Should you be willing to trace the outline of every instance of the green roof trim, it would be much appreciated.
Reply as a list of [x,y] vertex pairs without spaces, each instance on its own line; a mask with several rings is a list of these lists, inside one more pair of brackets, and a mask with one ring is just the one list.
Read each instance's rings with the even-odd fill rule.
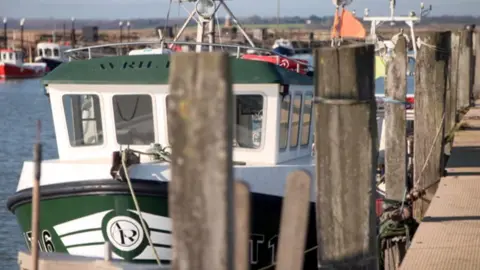
[[[170,60],[169,55],[134,55],[132,56],[121,56],[97,58],[86,60],[77,60],[62,64],[44,77],[43,84],[132,84],[168,84]],[[230,62],[233,76],[232,81],[233,84],[281,84],[304,85],[313,85],[313,79],[309,76],[300,74],[283,68],[277,65],[267,62],[239,59],[232,57]]]

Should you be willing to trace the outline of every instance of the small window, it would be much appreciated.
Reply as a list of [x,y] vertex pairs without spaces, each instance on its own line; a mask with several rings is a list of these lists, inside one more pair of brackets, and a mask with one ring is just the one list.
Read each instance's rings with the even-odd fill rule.
[[42,56],[42,50],[40,47],[37,51],[37,55],[40,56]]
[[45,56],[50,57],[52,56],[52,50],[50,48],[46,48],[48,49],[45,49]]
[[[233,147],[256,149],[261,147],[262,143],[263,118],[264,96],[257,94],[235,95],[234,130],[234,140]],[[166,98],[167,108],[170,101],[170,94]]]
[[310,135],[311,129],[312,107],[313,96],[311,93],[307,93],[304,98],[303,109],[303,116],[301,134],[301,146],[305,146],[309,144]]
[[13,53],[9,53],[9,60],[13,60]]
[[288,135],[290,116],[290,110],[291,100],[290,95],[286,95],[281,102],[280,123],[280,133],[279,137],[280,141],[280,149],[285,149],[287,148],[288,140]]
[[300,124],[301,117],[300,119],[301,114],[302,104],[302,95],[297,93],[294,97],[293,103],[292,114],[292,122],[290,132],[290,146],[291,148],[299,146],[298,145],[299,137],[301,122]]
[[56,47],[53,51],[53,55],[56,57],[59,57],[59,49],[57,48]]
[[236,112],[234,132],[234,146],[245,148],[260,148],[262,141],[263,108],[264,103],[264,99],[262,95],[236,95]]
[[114,115],[117,143],[123,145],[148,145],[155,141],[155,137],[153,113],[152,99],[150,95],[115,95],[112,100],[113,104]]
[[99,145],[103,143],[103,136],[102,123],[99,98],[97,95],[63,95],[63,103],[69,139],[71,146],[86,146]]

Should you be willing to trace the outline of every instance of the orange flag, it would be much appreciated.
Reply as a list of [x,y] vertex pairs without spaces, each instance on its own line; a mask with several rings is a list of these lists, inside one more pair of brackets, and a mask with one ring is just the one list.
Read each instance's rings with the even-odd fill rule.
[[363,39],[366,37],[366,31],[361,22],[349,11],[343,8],[340,16],[336,10],[335,14],[334,23],[331,32],[331,38],[338,37],[343,37]]

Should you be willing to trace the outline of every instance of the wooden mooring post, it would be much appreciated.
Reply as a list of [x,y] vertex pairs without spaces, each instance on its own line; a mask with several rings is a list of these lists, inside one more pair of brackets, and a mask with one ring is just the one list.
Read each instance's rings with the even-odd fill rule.
[[472,47],[473,41],[473,31],[470,29],[465,29],[461,31],[460,38],[459,56],[458,65],[458,75],[457,104],[457,110],[463,110],[467,108],[471,105],[472,86],[473,76],[472,63],[473,59],[472,55],[473,51]]
[[219,53],[206,54],[188,53],[172,55],[169,80],[171,93],[167,109],[170,116],[168,120],[168,132],[172,149],[171,170],[172,180],[169,185],[169,214],[172,219],[173,255],[173,262],[172,266],[173,270],[202,269],[233,269],[233,195],[232,158],[233,122],[231,76],[227,55]]
[[337,48],[323,48],[315,50],[316,80],[316,121],[315,143],[317,168],[317,233],[319,269],[377,269],[378,263],[375,205],[375,186],[377,155],[376,105],[374,94],[374,45],[356,45]]
[[[405,200],[407,189],[407,143],[406,138],[407,134],[406,115],[406,109],[405,105],[407,90],[407,48],[406,39],[400,35],[395,46],[393,59],[388,64],[387,68],[386,87],[385,92],[388,100],[385,104],[385,186],[386,199],[401,202]],[[406,241],[395,241],[395,243],[390,243],[393,240],[385,240],[389,243],[384,251],[384,269],[389,270],[398,269],[406,251]]]
[[[244,270],[249,268],[248,252],[249,248],[249,222],[250,196],[247,186],[239,181],[233,181],[232,176],[233,107],[230,68],[228,56],[222,53],[183,53],[172,56],[170,79],[171,94],[167,109],[169,114],[168,127],[172,150],[171,167],[172,179],[169,185],[169,214],[172,218],[173,256],[172,270],[196,269],[201,270]],[[302,270],[303,266],[305,244],[310,198],[311,177],[305,171],[296,171],[288,176],[282,212],[278,252],[277,269]]]
[[[415,76],[415,110],[414,133],[414,189],[411,196],[420,198],[414,202],[414,217],[419,221],[421,221],[436,191],[438,183],[442,175],[443,145],[445,117],[445,103],[446,87],[448,71],[448,64],[450,49],[450,32],[433,32],[425,35],[423,39],[416,59]],[[458,98],[464,98],[459,95]]]
[[480,33],[478,29],[474,32],[473,40],[474,50],[474,79],[473,94],[473,98],[476,99],[480,98]]

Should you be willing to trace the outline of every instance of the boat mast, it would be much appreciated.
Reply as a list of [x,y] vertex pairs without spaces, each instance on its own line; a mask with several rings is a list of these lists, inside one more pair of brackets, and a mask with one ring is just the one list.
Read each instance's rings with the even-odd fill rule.
[[[208,28],[208,44],[215,44],[215,23],[217,18],[216,14],[221,6],[231,18],[247,41],[252,47],[256,47],[253,42],[237,19],[233,13],[224,1],[225,0],[178,0],[176,1],[186,10],[190,12],[188,17],[173,40],[172,44],[177,42],[192,19],[197,22],[197,35],[196,42],[200,43],[204,43],[205,29]],[[186,2],[195,4],[193,10],[189,11],[185,5]],[[197,52],[201,51],[202,46],[197,44],[196,49]],[[213,46],[209,45],[209,51],[213,51]]]
[[366,7],[363,20],[371,22],[370,33],[370,37],[373,42],[377,42],[376,27],[385,22],[390,22],[391,25],[395,25],[396,22],[403,22],[409,26],[414,53],[415,58],[417,54],[417,43],[415,37],[414,24],[420,22],[422,17],[426,16],[432,10],[432,6],[430,4],[429,9],[425,10],[423,2],[420,5],[421,11],[418,17],[415,12],[411,11],[408,16],[395,16],[396,0],[390,0],[390,16],[369,16],[369,11]]

